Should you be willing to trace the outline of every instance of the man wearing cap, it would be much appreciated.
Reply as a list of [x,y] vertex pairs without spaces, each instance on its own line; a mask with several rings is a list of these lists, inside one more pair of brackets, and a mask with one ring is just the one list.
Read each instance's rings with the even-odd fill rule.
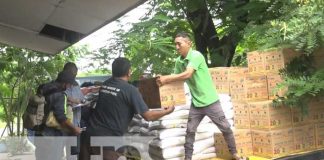
[[[74,76],[68,72],[59,72],[57,79],[55,81],[45,84],[42,89],[42,93],[45,97],[46,103],[44,109],[45,116],[44,117],[44,121],[46,121],[49,112],[53,110],[53,114],[57,121],[61,126],[63,128],[74,135],[78,135],[81,133],[81,129],[78,127],[74,127],[70,120],[66,116],[65,110],[67,98],[64,92],[67,88],[71,87],[75,80]],[[63,138],[52,138],[58,136],[63,136],[64,132],[55,128],[44,125],[42,130],[36,133],[37,139],[35,139],[36,148],[35,152],[37,160],[61,160],[63,156],[64,141]]]

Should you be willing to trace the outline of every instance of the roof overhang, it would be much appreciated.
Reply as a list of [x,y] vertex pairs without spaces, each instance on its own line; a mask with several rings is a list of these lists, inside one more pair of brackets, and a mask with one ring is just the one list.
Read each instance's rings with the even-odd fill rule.
[[145,0],[34,0],[30,1],[20,0],[1,0],[0,3],[1,8],[0,13],[0,43],[2,43],[18,47],[30,49],[50,54],[56,54],[107,24],[117,19],[132,9],[145,2]]

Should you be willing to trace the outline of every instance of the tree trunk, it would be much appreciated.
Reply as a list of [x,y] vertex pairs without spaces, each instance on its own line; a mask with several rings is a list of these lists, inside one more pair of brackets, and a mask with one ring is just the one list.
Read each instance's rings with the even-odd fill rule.
[[[201,52],[204,56],[208,65],[215,64],[215,63],[211,61],[214,60],[208,57],[208,53],[216,55],[217,59],[216,59],[218,63],[216,64],[219,66],[224,66],[224,62],[225,58],[223,54],[220,52],[218,52],[218,48],[221,44],[214,25],[211,14],[210,14],[206,4],[205,2],[203,6],[202,6],[198,9],[194,11],[189,11],[189,8],[187,11],[187,18],[191,25],[192,30],[194,34],[194,38],[196,46],[196,49]],[[210,61],[211,63],[208,62]]]
[[[226,66],[230,66],[234,56],[236,47],[241,37],[238,32],[245,27],[240,28],[238,27],[237,31],[232,32],[220,39],[217,34],[215,26],[210,13],[207,6],[206,1],[203,3],[197,3],[198,6],[195,6],[196,9],[190,8],[194,5],[188,5],[186,10],[187,18],[191,25],[192,30],[194,34],[194,38],[196,45],[196,49],[201,52],[204,56],[209,67]],[[236,19],[244,24],[247,24],[247,13],[243,13]],[[249,0],[242,0],[237,3],[237,7],[241,7],[249,2]],[[235,3],[233,2],[223,1],[226,3]],[[186,4],[190,4],[188,0]],[[208,54],[210,55],[208,58]]]

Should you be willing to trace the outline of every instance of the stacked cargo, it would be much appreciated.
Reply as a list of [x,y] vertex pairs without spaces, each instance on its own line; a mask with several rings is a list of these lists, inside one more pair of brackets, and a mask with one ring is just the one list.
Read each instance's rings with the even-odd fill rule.
[[[271,158],[283,156],[298,152],[314,150],[316,148],[315,141],[315,126],[311,119],[311,117],[316,107],[310,106],[310,114],[306,116],[299,107],[273,106],[271,101],[264,101],[262,102],[249,102],[250,116],[254,118],[250,122],[252,133],[254,155]],[[283,82],[279,74],[279,70],[284,68],[288,63],[300,54],[290,49],[278,49],[280,50],[275,50],[263,52],[253,52],[248,54],[248,62],[249,68],[254,68],[255,64],[249,62],[252,62],[256,59],[261,59],[262,63],[260,71],[251,70],[250,74],[264,75],[267,77],[268,95],[268,99],[271,100],[284,94],[286,89],[279,90],[275,88],[278,83]]]
[[[165,85],[159,88],[156,86],[155,79],[147,79],[140,82],[139,89],[150,109],[161,109],[161,106],[166,106],[175,105],[175,110],[172,114],[167,115],[156,121],[148,122],[137,116],[133,119],[132,125],[129,129],[130,134],[145,136],[153,136],[155,137],[149,145],[149,154],[154,159],[184,159],[184,147],[187,123],[191,101],[189,90],[183,82],[178,82]],[[194,146],[194,150],[193,159],[206,159],[216,157],[214,139],[214,132],[220,133],[219,129],[211,121],[208,117],[205,117],[197,128],[196,139]],[[220,100],[227,118],[233,127],[233,108],[230,101],[230,96],[227,94],[220,94]]]
[[[305,115],[299,107],[275,106],[271,101],[278,96],[282,96],[287,89],[276,89],[277,84],[283,81],[279,74],[279,70],[283,68],[294,58],[299,54],[290,49],[281,49],[264,52],[250,52],[248,55],[248,68],[226,67],[222,67],[210,69],[215,71],[220,70],[226,70],[229,89],[234,109],[234,134],[236,141],[239,154],[246,157],[252,155],[263,157],[270,158],[279,157],[303,151],[308,151],[316,149],[323,148],[324,138],[323,134],[324,122],[324,101],[314,101],[309,106],[309,114]],[[226,143],[224,143],[222,135],[215,133],[215,139],[216,153],[219,158],[229,159],[229,153]],[[219,79],[225,78],[219,78],[215,83],[220,83]],[[228,90],[221,87],[222,91]],[[221,81],[224,85],[227,82]]]
[[[223,79],[222,83],[227,84],[227,89],[222,88],[222,90],[218,90],[218,92],[223,93],[225,91],[229,90],[232,99],[229,100],[233,107],[234,119],[234,125],[235,129],[233,129],[234,135],[236,141],[236,145],[238,153],[243,156],[248,156],[253,154],[252,145],[252,133],[250,129],[250,119],[248,105],[245,100],[246,100],[247,94],[250,90],[254,90],[252,87],[248,88],[246,81],[246,76],[248,72],[248,68],[234,67],[222,67],[218,68],[213,68],[209,70],[212,71],[225,72],[221,70],[226,70],[227,74],[217,74],[223,76],[228,76],[225,78],[218,78],[219,79]],[[226,143],[222,134],[220,133],[215,133],[214,138],[215,136],[215,141],[216,153],[217,157],[224,159],[230,159],[232,158]],[[216,78],[213,78],[215,85],[220,82],[215,80]],[[226,106],[223,106],[224,110],[226,110]],[[213,77],[213,72],[211,72],[211,73]],[[223,81],[227,79],[227,82]]]
[[[282,82],[282,78],[279,74],[279,70],[283,68],[294,58],[299,54],[290,49],[281,49],[264,52],[252,52],[248,54],[248,68],[238,67],[222,67],[210,68],[209,71],[219,94],[223,109],[229,122],[234,124],[233,130],[239,155],[246,157],[253,155],[269,158],[279,157],[303,151],[309,151],[324,147],[324,101],[313,101],[310,105],[309,113],[306,116],[298,107],[274,106],[272,100],[279,96],[283,96],[287,88],[280,89],[276,89],[277,84]],[[144,99],[150,108],[161,108],[161,106],[176,106],[175,111],[171,114],[166,116],[155,122],[145,122],[141,119],[136,119],[141,125],[131,129],[142,135],[148,135],[157,137],[150,143],[150,155],[155,159],[181,159],[184,155],[184,146],[186,126],[190,103],[190,98],[186,98],[182,82],[173,83],[160,88],[156,86],[155,79],[149,79],[140,85],[140,90],[143,95]],[[232,158],[222,135],[218,129],[209,119],[205,119],[198,128],[196,137],[194,159],[202,159],[215,156],[215,151],[218,158],[228,159]],[[186,95],[190,95],[188,89]],[[212,146],[216,146],[216,150]]]

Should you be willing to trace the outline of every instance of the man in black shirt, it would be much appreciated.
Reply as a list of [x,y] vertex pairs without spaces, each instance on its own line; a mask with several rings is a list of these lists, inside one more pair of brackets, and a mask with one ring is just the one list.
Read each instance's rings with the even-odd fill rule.
[[[84,147],[90,145],[89,136],[121,136],[125,133],[130,122],[135,114],[140,114],[145,120],[149,121],[156,120],[174,111],[174,107],[172,106],[159,111],[149,111],[147,106],[144,101],[140,93],[137,88],[132,85],[128,83],[131,73],[131,65],[128,59],[124,58],[116,58],[112,64],[112,77],[105,81],[99,93],[99,97],[97,102],[96,107],[89,120],[89,125],[86,132],[86,139],[83,143],[80,158],[82,160],[88,160],[90,159],[88,147]],[[109,159],[115,159],[110,156]],[[105,158],[105,152],[104,154],[104,160]]]

